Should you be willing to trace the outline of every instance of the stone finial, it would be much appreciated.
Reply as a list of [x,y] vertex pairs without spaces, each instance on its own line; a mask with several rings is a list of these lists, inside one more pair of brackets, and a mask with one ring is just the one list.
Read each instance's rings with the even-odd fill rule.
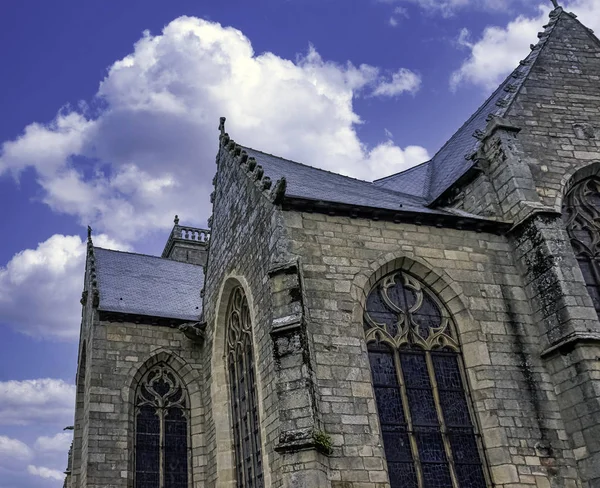
[[220,121],[218,129],[219,129],[220,133],[220,135],[224,135],[225,133],[225,127],[226,117],[220,117]]
[[91,226],[88,225],[87,228],[87,237],[88,241],[91,241],[92,234],[92,230]]
[[175,225],[178,225],[179,223],[179,219],[178,215],[175,215],[174,222]]
[[551,0],[552,4],[555,9],[560,8],[559,3],[558,5],[558,0]]

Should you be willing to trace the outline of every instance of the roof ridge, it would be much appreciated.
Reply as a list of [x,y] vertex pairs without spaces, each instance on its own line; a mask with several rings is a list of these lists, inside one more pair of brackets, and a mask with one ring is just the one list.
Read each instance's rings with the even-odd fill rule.
[[177,261],[159,256],[151,255],[147,254],[128,251],[125,251],[113,249],[109,249],[98,246],[93,246],[93,249],[97,249],[105,251],[123,254],[133,255],[152,258],[158,259],[163,261],[167,261],[184,265],[188,265],[198,267],[203,267],[200,265],[196,265],[196,264]]
[[386,180],[390,178],[402,175],[422,166],[431,162],[431,159],[430,159],[406,169],[396,173],[391,174],[387,176],[378,179],[374,179],[372,183],[385,181]]
[[295,161],[286,158],[245,146],[241,146],[248,149],[262,154],[307,168],[330,174],[351,180],[355,182],[367,185],[372,188],[375,188],[379,191],[383,191],[389,194],[402,196],[414,200],[416,204],[419,199],[425,204],[425,198],[416,196],[411,194],[376,185],[372,182],[355,178],[338,173],[313,166]]
[[263,151],[247,146],[240,145],[244,148],[252,150],[259,153],[286,161],[294,164],[299,165],[310,168],[320,171],[339,176],[360,182],[368,184],[372,184],[372,182],[334,172],[334,171],[327,170],[296,161],[287,158]]

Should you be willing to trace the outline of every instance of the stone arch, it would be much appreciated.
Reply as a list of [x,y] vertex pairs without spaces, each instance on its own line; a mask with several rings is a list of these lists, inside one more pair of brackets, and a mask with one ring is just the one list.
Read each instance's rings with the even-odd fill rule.
[[[485,341],[479,340],[475,343],[465,344],[461,338],[464,333],[477,331],[481,332],[481,326],[474,318],[467,305],[468,302],[459,283],[455,282],[445,271],[436,269],[417,256],[405,254],[401,255],[391,252],[383,255],[369,266],[369,270],[364,270],[356,275],[351,285],[351,294],[354,302],[353,313],[353,321],[363,322],[363,313],[368,296],[375,285],[385,276],[396,271],[404,271],[418,279],[432,291],[446,308],[450,315],[455,327],[463,365],[465,386],[465,390],[474,425],[481,436],[481,459],[485,476],[489,483],[492,474],[489,470],[489,463],[486,445],[488,441],[488,432],[484,427],[484,416],[488,413],[484,410],[477,410],[473,396],[477,382],[475,371],[478,367],[483,366],[488,367],[491,363],[489,349]],[[377,432],[381,432],[380,420],[378,415],[376,419]],[[366,341],[364,341],[365,356],[368,355]]]
[[583,180],[593,176],[596,176],[600,178],[600,162],[593,162],[581,168],[572,168],[563,175],[560,185],[561,190],[556,197],[554,208],[557,212],[562,213],[562,207],[564,198],[571,188]]
[[418,257],[393,253],[387,253],[371,264],[369,271],[364,270],[356,275],[351,285],[351,295],[354,301],[353,318],[358,321],[362,321],[362,315],[368,295],[375,284],[386,275],[394,271],[405,271],[413,275],[425,284],[437,295],[447,308],[453,318],[460,335],[464,333],[480,329],[479,325],[474,319],[467,306],[467,301],[459,284],[452,280],[444,271],[435,269]]
[[[257,348],[256,325],[257,312],[253,295],[248,282],[244,276],[234,273],[229,273],[223,280],[218,295],[214,324],[211,357],[211,393],[212,417],[215,428],[217,471],[219,477],[217,485],[221,488],[235,488],[237,483],[235,471],[234,444],[231,414],[231,404],[226,355],[226,339],[227,335],[226,324],[226,318],[229,301],[233,291],[236,287],[241,286],[248,301],[252,325],[252,338],[253,356],[255,363],[259,356]],[[271,481],[270,465],[267,461],[267,448],[264,430],[265,409],[262,395],[258,394],[257,400],[261,425],[261,449],[263,460],[263,468],[264,486],[271,486]],[[255,367],[257,390],[260,394],[263,390],[263,383],[259,368]]]
[[135,424],[134,411],[136,390],[144,375],[152,368],[160,363],[167,364],[179,377],[187,391],[190,404],[189,409],[190,414],[189,427],[192,458],[190,469],[193,481],[201,479],[200,465],[196,460],[201,458],[201,450],[205,443],[203,438],[204,434],[203,424],[204,420],[201,390],[202,380],[199,372],[178,355],[171,351],[161,347],[149,354],[145,358],[133,365],[128,376],[131,380],[122,388],[122,398],[126,406],[127,417],[129,465],[128,474],[128,488],[133,486],[135,466],[133,466],[134,456],[134,438],[133,434]]

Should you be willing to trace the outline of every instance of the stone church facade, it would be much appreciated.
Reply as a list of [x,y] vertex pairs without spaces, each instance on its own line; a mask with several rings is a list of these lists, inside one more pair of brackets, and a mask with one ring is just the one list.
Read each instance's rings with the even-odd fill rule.
[[65,485],[74,488],[250,488],[369,488],[600,487],[600,41],[572,14],[556,8],[529,54],[514,72],[429,162],[370,184],[296,163],[237,144],[221,124],[209,231],[175,224],[161,258],[101,249],[88,240],[77,385],[74,439]]

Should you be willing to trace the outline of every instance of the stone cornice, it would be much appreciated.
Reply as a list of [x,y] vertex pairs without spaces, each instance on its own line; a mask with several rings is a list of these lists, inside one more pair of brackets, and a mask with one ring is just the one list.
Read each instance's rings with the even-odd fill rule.
[[369,207],[362,207],[330,202],[312,200],[290,197],[286,197],[282,205],[282,209],[313,213],[322,213],[330,215],[348,216],[352,218],[362,218],[372,220],[378,220],[391,221],[397,223],[409,223],[417,225],[426,225],[436,227],[454,228],[462,230],[472,230],[478,232],[485,232],[503,235],[511,229],[512,223],[472,217],[447,213],[425,213],[402,210],[391,210]]

